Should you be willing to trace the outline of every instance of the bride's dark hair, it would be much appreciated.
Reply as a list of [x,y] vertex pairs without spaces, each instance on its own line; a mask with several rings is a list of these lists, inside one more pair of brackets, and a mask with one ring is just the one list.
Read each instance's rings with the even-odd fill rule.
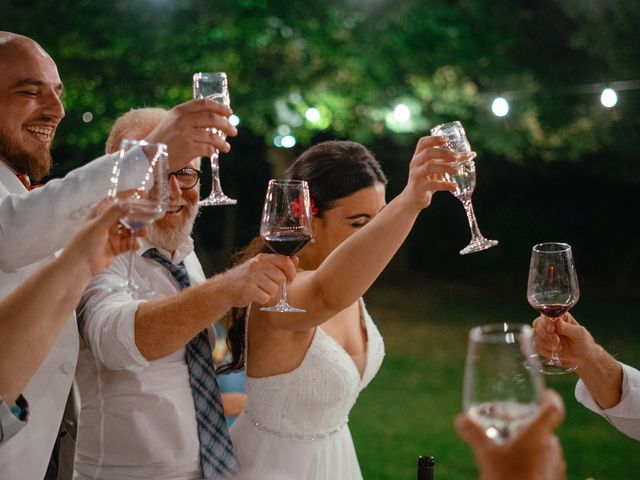
[[[350,141],[324,141],[304,151],[285,173],[285,179],[293,179],[304,180],[308,182],[311,197],[317,210],[316,216],[322,217],[324,212],[333,208],[335,201],[378,183],[387,184],[387,180],[378,162],[370,151],[361,144]],[[242,308],[235,308],[227,315],[228,329],[227,344],[232,354],[232,361],[217,368],[218,373],[226,373],[242,369],[245,361],[244,343],[246,306]],[[232,257],[232,264],[237,265],[263,252],[270,252],[260,237],[256,237],[247,246]]]

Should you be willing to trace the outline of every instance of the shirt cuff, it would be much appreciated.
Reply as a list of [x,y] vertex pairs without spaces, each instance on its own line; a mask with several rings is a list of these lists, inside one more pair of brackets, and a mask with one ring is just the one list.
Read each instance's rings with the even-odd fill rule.
[[576,399],[586,407],[594,412],[606,417],[613,417],[630,419],[633,418],[640,418],[640,371],[620,362],[623,371],[622,388],[622,394],[620,402],[616,405],[607,409],[601,409],[591,395],[586,386],[580,379],[578,382],[575,389]]
[[13,406],[9,407],[4,400],[0,396],[0,445],[7,441],[17,433],[20,429],[26,425],[29,415],[29,407],[25,398],[21,394]]

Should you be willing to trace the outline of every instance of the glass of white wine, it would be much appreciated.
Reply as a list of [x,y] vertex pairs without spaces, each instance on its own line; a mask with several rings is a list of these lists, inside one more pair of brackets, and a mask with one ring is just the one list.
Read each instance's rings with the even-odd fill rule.
[[452,122],[438,125],[432,128],[430,132],[432,136],[445,136],[448,141],[446,148],[458,153],[466,153],[471,155],[467,161],[453,163],[459,168],[455,174],[445,174],[446,178],[456,183],[456,190],[452,192],[462,203],[465,210],[472,236],[468,245],[459,252],[462,255],[481,251],[498,245],[498,241],[485,238],[480,232],[475,215],[472,203],[472,195],[475,188],[476,180],[475,154],[472,150],[466,136],[465,130],[459,121]]
[[544,388],[544,383],[540,375],[537,357],[534,355],[533,334],[531,327],[525,324],[509,323],[480,325],[470,330],[464,378],[463,401],[464,409],[469,416],[484,429],[488,437],[499,443],[504,442],[530,421],[536,414],[539,408],[540,397]]
[[[230,100],[227,76],[225,72],[198,72],[193,75],[193,99],[205,98],[214,100],[227,106],[230,106]],[[212,189],[210,195],[205,199],[199,202],[199,206],[211,206],[232,205],[237,203],[236,199],[231,198],[224,194],[221,186],[219,170],[219,152],[216,150],[210,158],[210,162],[212,171]],[[225,139],[225,134],[217,129],[211,129],[216,133]]]
[[[118,203],[126,204],[129,208],[128,213],[119,222],[130,232],[132,241],[140,230],[164,216],[168,203],[168,159],[167,148],[166,144],[124,139],[114,161],[108,196]],[[130,162],[123,162],[126,153],[133,149],[138,149],[149,161],[149,166],[142,178],[137,188],[123,190],[119,187],[124,183],[124,179],[134,177],[139,174],[135,165]],[[127,277],[126,281],[113,289],[141,297],[151,297],[155,295],[154,290],[144,289],[135,283],[132,276],[135,252],[130,249]]]

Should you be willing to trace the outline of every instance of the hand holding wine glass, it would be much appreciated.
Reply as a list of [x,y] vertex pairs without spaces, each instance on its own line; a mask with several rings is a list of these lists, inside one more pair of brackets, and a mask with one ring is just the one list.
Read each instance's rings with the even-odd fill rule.
[[[228,106],[230,105],[230,99],[226,72],[198,72],[193,75],[193,98],[208,98]],[[202,206],[232,205],[238,201],[225,195],[221,186],[219,171],[219,153],[217,150],[210,158],[212,173],[212,190],[208,198],[203,200],[198,204]],[[213,132],[225,139],[225,133],[216,129],[212,129]]]
[[[118,202],[127,205],[128,213],[119,221],[131,234],[131,239],[135,238],[136,233],[156,220],[163,217],[166,211],[168,202],[168,158],[166,145],[144,141],[136,141],[124,139],[121,144],[120,149],[115,159],[108,196]],[[127,176],[135,174],[127,170],[133,164],[123,162],[125,154],[136,147],[149,161],[149,166],[142,179],[138,188],[121,191],[118,191],[118,185]],[[129,252],[129,262],[127,280],[115,289],[122,290],[129,294],[148,297],[153,296],[156,292],[144,290],[133,281],[132,274],[135,253],[133,249]]]
[[[312,216],[309,189],[306,181],[298,180],[277,180],[273,179],[269,182],[262,215],[260,234],[264,242],[274,253],[291,256],[304,247],[312,239]],[[280,301],[275,306],[261,308],[262,311],[279,312],[302,312],[306,311],[287,304],[286,281],[282,286]]]
[[480,232],[474,212],[471,198],[474,190],[476,181],[475,164],[473,160],[476,154],[472,151],[466,136],[465,130],[459,121],[455,121],[433,127],[430,132],[432,136],[445,136],[448,140],[448,148],[454,152],[471,154],[468,160],[456,163],[458,169],[455,174],[445,174],[446,179],[455,182],[457,189],[451,193],[458,198],[462,203],[466,213],[472,236],[470,243],[458,253],[463,255],[480,251],[490,248],[497,245],[499,241],[487,239]]
[[[542,314],[556,321],[576,304],[579,298],[579,286],[571,248],[567,243],[548,242],[535,245],[532,250],[527,289],[527,296],[529,304]],[[573,372],[577,366],[563,366],[556,352],[553,350],[551,357],[542,361],[542,373],[549,374],[561,374]]]
[[464,380],[463,404],[466,414],[484,429],[487,436],[499,443],[504,442],[531,420],[537,412],[543,387],[542,379],[538,374],[537,361],[534,355],[532,330],[528,325],[503,323],[478,326],[470,330]]

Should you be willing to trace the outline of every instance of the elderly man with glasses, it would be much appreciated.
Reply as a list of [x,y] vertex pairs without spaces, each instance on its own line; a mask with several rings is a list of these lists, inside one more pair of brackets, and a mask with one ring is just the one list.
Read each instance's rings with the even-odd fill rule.
[[[198,211],[200,160],[196,159],[187,166],[169,174],[169,203],[166,215],[151,225],[134,264],[133,277],[137,284],[157,292],[152,299],[134,298],[116,288],[127,276],[127,256],[118,257],[109,269],[94,279],[86,290],[78,310],[79,330],[83,340],[76,377],[80,391],[82,407],[80,416],[74,478],[111,479],[207,479],[232,477],[235,470],[235,460],[221,406],[213,369],[211,346],[213,342],[212,324],[233,306],[266,301],[279,291],[280,282],[292,279],[295,274],[294,262],[282,255],[264,255],[207,280],[195,254],[190,234]],[[106,150],[116,150],[121,140],[143,138],[166,114],[165,110],[145,108],[130,111],[115,122]]]

